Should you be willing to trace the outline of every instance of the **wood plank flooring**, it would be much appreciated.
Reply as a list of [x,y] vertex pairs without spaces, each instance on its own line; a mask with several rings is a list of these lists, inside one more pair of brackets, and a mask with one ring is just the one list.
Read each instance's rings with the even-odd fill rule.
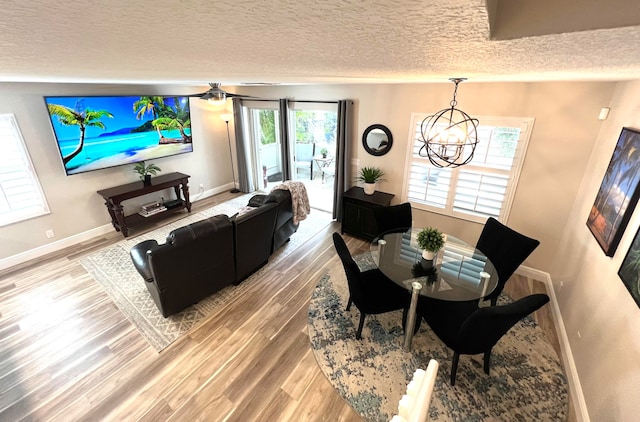
[[[78,262],[78,258],[119,241],[123,236],[115,232],[74,246],[37,260],[0,272],[0,421],[94,420],[185,421],[360,421],[359,417],[333,388],[315,362],[307,334],[307,313],[310,296],[317,282],[327,269],[340,264],[332,244],[331,233],[340,229],[337,223],[332,224],[264,274],[253,288],[159,354],[149,345]],[[194,213],[237,196],[228,192],[194,203]],[[353,254],[369,249],[366,242],[345,235]],[[525,279],[513,284],[523,286],[516,295],[541,288],[535,281]],[[540,315],[541,320],[546,321],[549,315]]]

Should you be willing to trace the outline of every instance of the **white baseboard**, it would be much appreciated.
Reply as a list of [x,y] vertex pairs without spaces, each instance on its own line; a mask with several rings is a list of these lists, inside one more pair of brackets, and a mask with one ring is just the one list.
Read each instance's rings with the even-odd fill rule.
[[[112,232],[114,229],[111,223],[55,241],[47,244],[0,260],[0,271],[9,268],[63,249],[84,241],[88,241],[93,238]],[[192,203],[232,189],[234,185],[231,182],[226,185],[198,193],[194,195],[190,195],[190,199]]]
[[107,224],[94,229],[77,234],[18,254],[0,260],[0,270],[3,270],[43,256],[60,250],[73,245],[108,233],[114,230],[112,224]]
[[550,302],[555,328],[558,336],[562,357],[563,365],[566,371],[569,385],[569,391],[572,401],[575,405],[576,416],[578,421],[590,422],[590,420],[579,378],[573,357],[567,334],[551,278],[549,273],[521,265],[515,273],[537,280],[543,281],[546,285],[548,294],[550,298]]

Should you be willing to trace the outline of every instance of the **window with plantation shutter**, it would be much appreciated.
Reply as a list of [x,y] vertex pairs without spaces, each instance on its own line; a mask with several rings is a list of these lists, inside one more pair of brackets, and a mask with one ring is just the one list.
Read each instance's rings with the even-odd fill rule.
[[404,192],[405,199],[411,202],[413,207],[473,221],[482,222],[491,216],[503,221],[507,219],[533,124],[534,118],[498,117],[479,117],[478,137],[479,141],[473,159],[469,164],[455,168],[439,168],[432,165],[427,158],[419,155],[420,148],[423,144],[420,131],[421,122],[428,115],[413,113],[411,123],[412,131],[410,141],[413,146],[408,153]]
[[14,114],[0,114],[0,140],[3,152],[0,156],[0,226],[2,226],[49,213],[49,209],[38,181],[16,120]]

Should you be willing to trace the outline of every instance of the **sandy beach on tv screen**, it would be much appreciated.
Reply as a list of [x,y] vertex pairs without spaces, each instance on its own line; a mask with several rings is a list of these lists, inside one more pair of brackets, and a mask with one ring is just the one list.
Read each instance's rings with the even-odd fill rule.
[[123,153],[97,160],[69,171],[69,174],[74,174],[106,168],[129,164],[133,164],[140,161],[151,161],[159,158],[192,151],[192,143],[187,144],[167,144],[155,146],[138,151],[133,154]]

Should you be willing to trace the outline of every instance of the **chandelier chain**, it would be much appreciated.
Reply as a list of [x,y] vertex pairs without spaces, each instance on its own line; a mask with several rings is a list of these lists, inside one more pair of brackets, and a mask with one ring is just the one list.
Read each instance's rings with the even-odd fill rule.
[[452,102],[451,100],[450,105],[453,108],[455,108],[457,104],[457,98],[456,100],[458,86],[460,81],[458,80],[454,80],[455,86],[453,94]]

